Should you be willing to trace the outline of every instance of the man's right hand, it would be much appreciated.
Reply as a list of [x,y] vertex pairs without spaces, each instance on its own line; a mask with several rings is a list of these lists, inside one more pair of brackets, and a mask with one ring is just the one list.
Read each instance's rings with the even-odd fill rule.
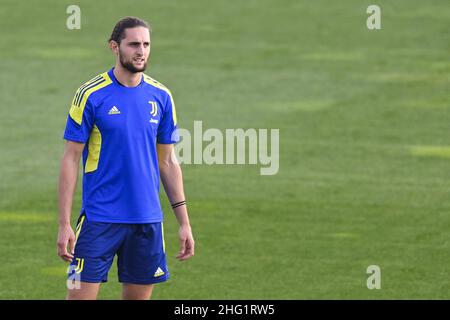
[[[57,243],[57,251],[59,256],[65,261],[72,262],[74,256],[75,240],[75,235],[73,230],[70,225],[63,225],[59,227]],[[69,245],[69,251],[66,249]]]

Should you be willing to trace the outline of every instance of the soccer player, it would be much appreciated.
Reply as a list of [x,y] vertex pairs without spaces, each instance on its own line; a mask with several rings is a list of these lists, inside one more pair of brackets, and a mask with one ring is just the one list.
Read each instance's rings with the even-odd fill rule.
[[[176,111],[171,93],[165,86],[143,73],[146,69],[151,45],[150,37],[151,29],[146,21],[133,17],[125,17],[116,23],[108,44],[116,57],[115,67],[91,79],[79,88],[72,101],[64,134],[66,144],[61,166],[59,181],[59,228],[57,244],[58,254],[62,259],[70,262],[68,278],[68,289],[67,299],[96,299],[101,283],[107,281],[108,272],[117,254],[118,276],[123,288],[122,299],[150,299],[154,283],[166,281],[169,277],[166,260],[163,225],[163,214],[159,199],[159,185],[160,177],[179,224],[180,250],[176,258],[182,261],[194,256],[194,241],[189,220],[184,194],[181,169],[175,156],[173,144],[178,141]],[[75,233],[70,224],[71,208],[78,175],[79,161],[82,156],[83,162],[82,206]]]

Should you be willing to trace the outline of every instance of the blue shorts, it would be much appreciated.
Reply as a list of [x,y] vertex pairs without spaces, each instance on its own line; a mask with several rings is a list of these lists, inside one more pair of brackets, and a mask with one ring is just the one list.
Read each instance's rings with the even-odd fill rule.
[[68,269],[68,277],[73,279],[75,274],[80,281],[94,283],[105,282],[116,253],[118,257],[118,274],[119,282],[137,284],[151,284],[165,281],[169,279],[169,274],[166,261],[163,227],[163,223],[133,224],[108,223],[88,221],[86,215],[82,214],[78,220],[76,231],[76,242],[74,258]]

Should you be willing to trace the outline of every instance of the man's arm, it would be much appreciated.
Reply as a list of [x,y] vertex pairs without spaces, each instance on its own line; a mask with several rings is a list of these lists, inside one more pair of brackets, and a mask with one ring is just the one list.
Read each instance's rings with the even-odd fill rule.
[[[78,176],[79,162],[84,148],[84,144],[70,141],[67,140],[64,153],[61,163],[58,192],[59,200],[59,229],[57,243],[58,254],[64,261],[72,261],[74,252],[75,242],[75,235],[71,225],[71,216],[72,204]],[[69,252],[66,250],[69,244]]]
[[[175,155],[173,144],[157,144],[158,160],[161,179],[165,190],[171,204],[174,204],[185,200],[185,197],[183,188],[182,171]],[[177,256],[177,259],[181,260],[186,260],[193,256],[195,243],[193,237],[186,205],[182,205],[173,209],[180,226],[179,230],[180,250]]]

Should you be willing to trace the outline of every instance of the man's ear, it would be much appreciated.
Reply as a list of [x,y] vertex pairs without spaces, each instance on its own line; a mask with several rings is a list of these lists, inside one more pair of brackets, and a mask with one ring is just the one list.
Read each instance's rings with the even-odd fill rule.
[[109,42],[109,46],[112,51],[116,54],[118,53],[119,49],[119,45],[116,41],[112,40]]

